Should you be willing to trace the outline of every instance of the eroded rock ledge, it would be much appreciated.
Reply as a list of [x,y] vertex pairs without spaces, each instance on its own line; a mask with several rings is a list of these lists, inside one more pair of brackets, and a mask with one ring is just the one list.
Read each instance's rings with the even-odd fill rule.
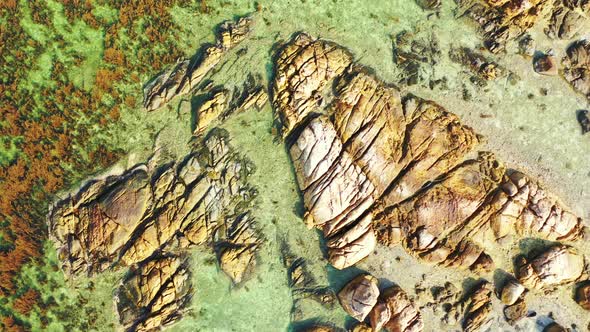
[[289,149],[306,210],[305,220],[308,226],[320,228],[326,236],[330,263],[340,269],[350,266],[372,253],[377,242],[386,245],[402,243],[409,252],[426,261],[438,264],[488,271],[493,268],[493,261],[484,249],[510,234],[562,241],[575,241],[581,237],[584,227],[581,219],[572,214],[556,197],[546,191],[534,180],[520,172],[506,169],[490,152],[480,152],[476,159],[469,158],[477,149],[479,138],[472,129],[462,124],[456,116],[435,103],[410,95],[401,97],[396,87],[386,85],[363,67],[352,62],[350,53],[333,43],[315,39],[302,33],[295,36],[277,56],[276,77],[273,87],[273,103],[283,123],[283,136],[288,138]]
[[256,191],[246,182],[253,166],[231,149],[228,143],[227,133],[219,129],[213,129],[196,150],[179,163],[171,163],[156,169],[150,169],[145,165],[138,165],[121,175],[91,182],[69,197],[57,203],[49,215],[49,234],[57,247],[63,270],[68,276],[94,275],[108,269],[130,266],[132,268],[119,288],[117,308],[121,323],[129,330],[149,330],[177,320],[188,305],[192,288],[186,255],[182,254],[195,245],[207,245],[216,251],[221,269],[236,283],[240,283],[256,263],[255,255],[260,241],[249,212]]

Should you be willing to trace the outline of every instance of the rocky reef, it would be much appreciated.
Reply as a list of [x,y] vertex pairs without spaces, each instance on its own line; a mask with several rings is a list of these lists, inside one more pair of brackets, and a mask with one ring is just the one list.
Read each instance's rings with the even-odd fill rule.
[[187,252],[192,246],[205,245],[211,247],[217,255],[220,267],[237,285],[256,264],[256,252],[260,243],[249,209],[256,191],[246,182],[253,166],[229,146],[227,133],[220,129],[213,129],[194,150],[180,162],[175,162],[153,169],[144,164],[138,165],[122,174],[90,182],[74,194],[56,204],[50,213],[49,222],[50,235],[57,248],[64,272],[71,277],[92,276],[109,269],[131,267],[117,292],[117,308],[121,324],[128,330],[146,331],[176,321],[187,307],[194,287],[191,283]]

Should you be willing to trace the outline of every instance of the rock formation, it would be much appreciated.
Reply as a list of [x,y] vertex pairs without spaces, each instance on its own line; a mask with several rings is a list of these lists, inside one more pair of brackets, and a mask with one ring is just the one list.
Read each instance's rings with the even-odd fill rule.
[[368,316],[370,312],[377,302],[377,299],[379,295],[378,279],[370,275],[359,275],[348,283],[338,294],[339,300],[344,310],[352,317],[361,322]]
[[432,263],[467,268],[477,271],[493,269],[493,262],[484,248],[511,233],[523,236],[534,236],[549,240],[574,241],[580,238],[584,227],[581,219],[575,216],[552,195],[543,190],[539,184],[522,173],[506,169],[490,152],[480,152],[478,159],[470,159],[469,154],[477,149],[479,138],[472,129],[462,124],[456,116],[435,103],[410,95],[402,97],[397,89],[385,84],[361,66],[353,64],[349,52],[330,42],[315,40],[304,34],[298,34],[282,50],[276,58],[273,103],[282,122],[282,135],[286,138],[306,210],[305,221],[308,226],[321,229],[327,240],[329,261],[338,269],[351,266],[371,253],[377,242],[387,245],[401,244],[415,256]]
[[198,86],[209,71],[219,63],[223,55],[246,38],[251,29],[252,21],[250,17],[243,17],[234,22],[229,21],[222,24],[219,29],[216,44],[203,47],[200,57],[192,60],[188,59],[180,61],[172,68],[163,73],[147,85],[144,90],[144,108],[149,111],[156,110],[171,101],[174,97],[185,94]]
[[131,266],[131,271],[119,289],[117,306],[122,324],[129,330],[146,330],[175,321],[186,307],[191,295],[189,273],[185,258],[174,253],[198,245],[208,245],[213,247],[219,259],[221,268],[235,283],[241,282],[246,274],[255,264],[255,254],[260,242],[248,209],[256,192],[246,181],[252,167],[248,161],[238,156],[228,144],[227,134],[221,130],[213,130],[196,150],[179,163],[171,163],[153,170],[144,165],[137,166],[120,175],[90,182],[76,193],[57,203],[50,214],[49,221],[50,236],[56,245],[64,272],[71,277],[86,275],[91,276],[111,268]]
[[583,308],[586,310],[590,311],[590,282],[586,282],[581,285],[577,288],[576,293],[575,299],[578,304]]
[[501,290],[500,298],[502,302],[507,305],[511,305],[515,303],[521,296],[525,292],[525,287],[521,284],[514,280],[508,280]]
[[590,99],[590,42],[583,39],[572,44],[567,50],[567,54],[562,61],[564,67],[563,74],[565,79],[572,87],[576,91]]
[[550,20],[545,32],[550,38],[557,39],[570,39],[575,37],[578,33],[583,25],[583,21],[587,18],[584,16],[590,13],[590,1],[586,0],[555,0]]
[[420,312],[404,291],[399,286],[393,286],[384,290],[381,294],[377,303],[370,314],[371,324],[374,330],[378,331],[382,328],[389,332],[418,332],[422,331],[424,327],[421,314]]
[[484,330],[486,326],[490,323],[491,319],[489,316],[492,310],[492,305],[491,301],[492,297],[492,293],[491,284],[485,281],[480,283],[470,295],[463,300],[465,311],[463,322],[463,331],[470,332]]
[[515,269],[517,277],[524,286],[528,287],[541,289],[547,287],[572,282],[580,278],[584,270],[584,258],[574,249],[564,245],[553,245],[540,254],[529,260],[521,256],[517,261]]

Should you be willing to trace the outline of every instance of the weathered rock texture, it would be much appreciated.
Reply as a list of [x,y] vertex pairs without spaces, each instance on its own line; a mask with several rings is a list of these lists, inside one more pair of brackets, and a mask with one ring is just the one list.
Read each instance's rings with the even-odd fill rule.
[[57,203],[50,214],[49,221],[50,236],[57,247],[63,270],[71,277],[86,275],[91,276],[111,268],[133,266],[119,290],[118,308],[122,324],[129,330],[147,330],[176,320],[188,302],[191,287],[185,259],[173,253],[204,243],[214,248],[218,256],[221,268],[235,283],[239,283],[255,264],[255,254],[260,242],[248,210],[256,191],[245,182],[253,166],[237,155],[229,146],[226,132],[214,129],[205,139],[198,150],[190,154],[179,164],[172,163],[151,171],[144,165],[137,166],[121,175],[91,182],[73,195]]
[[308,226],[321,229],[327,239],[328,255],[332,265],[340,269],[351,266],[371,253],[377,242],[387,245],[403,244],[409,252],[426,261],[442,265],[469,268],[475,271],[491,270],[494,262],[484,249],[509,234],[538,237],[550,240],[577,240],[583,232],[583,221],[571,213],[552,195],[543,190],[537,182],[516,171],[509,171],[489,152],[480,152],[477,159],[469,159],[470,153],[476,151],[480,139],[472,129],[462,124],[456,116],[435,103],[412,96],[401,97],[397,88],[385,84],[361,66],[351,64],[351,55],[341,47],[322,40],[313,40],[309,35],[299,34],[292,39],[277,56],[273,103],[283,124],[282,136],[286,138],[306,210],[305,219]]
[[575,298],[576,302],[583,308],[586,310],[590,311],[590,282],[585,282],[577,288]]
[[534,288],[543,288],[572,282],[580,278],[584,271],[584,261],[583,256],[574,249],[564,245],[555,245],[550,247],[540,254],[530,260],[530,261],[523,257],[518,260],[515,268],[517,277],[524,286]]
[[188,59],[180,61],[172,68],[163,73],[147,85],[144,90],[144,108],[149,111],[155,110],[165,105],[177,96],[185,94],[197,87],[210,70],[216,66],[222,58],[222,56],[246,38],[251,29],[252,19],[247,17],[243,17],[234,22],[230,21],[223,23],[219,28],[216,45],[203,47],[199,58],[192,60]]
[[419,332],[423,330],[424,326],[421,314],[419,310],[400,287],[396,286],[392,286],[384,290],[381,294],[377,303],[370,314],[371,325],[376,332],[382,329],[382,328],[389,332]]
[[590,99],[590,42],[585,40],[581,40],[574,43],[567,49],[567,53],[562,62],[564,67],[563,74],[565,79],[572,87],[576,91]]
[[485,40],[484,44],[492,53],[497,53],[504,49],[506,42],[514,39],[520,36],[533,26],[539,19],[547,14],[552,9],[553,1],[549,0],[455,0],[461,13],[470,18],[478,25]]
[[491,321],[490,314],[492,310],[492,305],[491,301],[492,297],[492,288],[490,283],[484,281],[480,283],[470,295],[463,300],[463,305],[465,308],[463,323],[463,331],[470,332],[485,330],[485,328]]
[[378,279],[370,275],[359,275],[359,276],[350,281],[338,294],[339,301],[346,312],[352,317],[361,322],[366,318],[376,303],[379,295]]

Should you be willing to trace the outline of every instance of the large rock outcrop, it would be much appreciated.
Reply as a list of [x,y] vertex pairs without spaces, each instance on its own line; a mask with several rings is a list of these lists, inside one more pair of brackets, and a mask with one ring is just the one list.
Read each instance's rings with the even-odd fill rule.
[[576,91],[590,99],[590,42],[583,39],[572,44],[567,50],[567,54],[562,61],[564,67],[563,74],[565,79],[572,87]]
[[175,321],[186,307],[191,294],[188,268],[185,258],[173,253],[182,252],[193,246],[205,244],[215,249],[222,269],[235,283],[240,283],[256,263],[255,256],[260,240],[248,210],[256,191],[246,182],[253,166],[229,147],[227,133],[221,130],[212,130],[196,150],[179,163],[171,163],[156,169],[150,169],[145,165],[139,165],[120,175],[94,181],[83,187],[76,193],[57,203],[49,215],[49,235],[56,245],[64,272],[71,277],[86,275],[91,276],[108,269],[129,266],[133,268],[118,291],[119,301],[117,306],[122,324],[129,330],[148,330]]
[[[387,245],[401,243],[414,255],[432,263],[468,268],[477,271],[493,269],[493,262],[484,249],[506,235],[535,236],[550,240],[574,241],[580,238],[584,229],[582,220],[573,214],[554,196],[543,189],[536,181],[517,171],[508,170],[490,152],[480,152],[477,159],[469,158],[476,149],[480,139],[472,129],[462,124],[456,116],[435,103],[410,95],[402,97],[397,89],[384,83],[363,67],[353,63],[345,68],[343,64],[351,62],[350,53],[333,43],[314,39],[305,34],[298,34],[276,56],[273,103],[283,124],[282,129],[287,142],[306,210],[305,221],[309,227],[320,228],[327,239],[329,261],[338,269],[351,266],[371,253],[377,242]],[[327,61],[329,70],[316,74],[318,64],[331,59],[316,50],[327,50],[338,59]],[[305,66],[295,54],[305,54]],[[312,103],[313,96],[322,96]]]

